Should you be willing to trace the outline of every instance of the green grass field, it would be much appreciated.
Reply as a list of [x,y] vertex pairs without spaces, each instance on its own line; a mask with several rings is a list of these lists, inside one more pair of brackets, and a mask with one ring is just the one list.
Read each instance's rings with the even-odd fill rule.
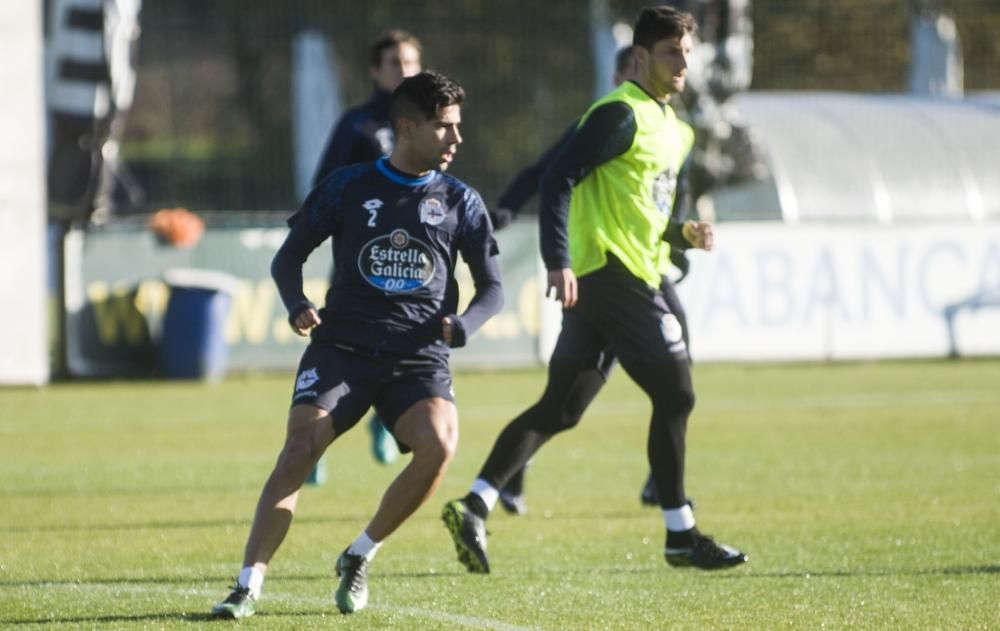
[[[648,403],[619,371],[577,429],[548,443],[528,471],[529,515],[513,518],[499,511],[490,519],[491,576],[466,574],[437,515],[444,501],[465,492],[501,426],[540,394],[542,371],[460,374],[455,378],[463,431],[458,455],[439,494],[383,546],[370,571],[370,608],[351,617],[340,616],[333,604],[333,561],[363,527],[400,463],[380,467],[368,454],[367,435],[360,425],[327,452],[329,482],[304,492],[296,522],[274,562],[257,615],[240,626],[297,629],[331,626],[361,629],[550,629],[999,628],[1000,615],[1000,360],[775,366],[696,365],[699,401],[689,429],[688,484],[702,529],[750,553],[747,566],[719,573],[672,569],[662,559],[663,525],[659,511],[639,507]],[[206,614],[236,576],[253,505],[279,446],[291,383],[291,375],[237,378],[215,385],[146,382],[65,384],[40,390],[0,389],[0,628],[226,628],[234,623],[209,621]]]

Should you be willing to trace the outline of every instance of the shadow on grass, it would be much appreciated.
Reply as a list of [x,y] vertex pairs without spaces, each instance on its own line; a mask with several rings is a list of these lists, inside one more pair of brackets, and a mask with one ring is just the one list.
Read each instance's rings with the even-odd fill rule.
[[130,496],[146,496],[158,494],[197,492],[202,493],[216,492],[233,493],[246,492],[251,493],[259,491],[259,487],[251,487],[246,485],[224,484],[199,484],[190,485],[106,488],[100,489],[73,486],[59,487],[12,489],[7,489],[0,492],[0,497],[84,497],[88,498]]
[[[234,579],[231,575],[211,577],[202,576],[158,577],[66,579],[18,581],[0,581],[0,588],[66,586],[107,585],[178,585],[219,586],[220,591],[226,589],[226,585],[231,585]],[[467,575],[466,571],[459,569],[451,571],[393,572],[373,572],[372,577],[388,579],[429,579],[445,577],[450,578]],[[336,581],[332,568],[330,572],[318,575],[302,574],[280,574],[280,581],[290,583],[297,582]]]
[[962,566],[935,568],[911,569],[897,569],[883,568],[810,571],[806,570],[790,571],[711,573],[720,578],[740,579],[747,578],[796,578],[800,579],[817,578],[873,577],[923,576],[972,575],[1000,574],[1000,565],[984,565],[980,566]]
[[[95,625],[134,622],[166,622],[170,621],[202,624],[206,623],[233,624],[232,620],[217,618],[205,613],[168,612],[154,614],[65,617],[49,617],[33,619],[19,619],[5,620],[0,617],[0,624],[14,626],[46,625],[57,624]],[[322,617],[330,614],[330,610],[285,612],[277,613],[257,613],[253,618],[266,618],[270,616],[283,618],[292,617]]]
[[[880,577],[979,575],[996,574],[1000,573],[1000,565],[964,566],[913,569],[869,568],[812,571],[808,570],[768,571],[755,572],[752,562],[748,565],[731,568],[729,572],[723,569],[712,570],[684,569],[679,571],[711,578],[739,580],[743,579],[778,578],[806,579],[811,578]],[[520,572],[504,572],[507,576],[550,574],[558,575],[602,573],[607,574],[647,574],[654,575],[670,570],[653,567],[593,567],[574,570],[549,570],[537,567]]]
[[[918,569],[862,568],[856,569],[811,571],[807,570],[754,572],[751,564],[728,572],[720,570],[710,571],[689,570],[694,575],[723,579],[793,579],[865,577],[940,576],[981,575],[1000,574],[1000,565],[962,566]],[[98,585],[177,585],[222,586],[232,584],[232,576],[204,577],[193,577],[96,578],[83,580],[44,580],[0,582],[0,587],[9,588],[18,587],[75,586]],[[598,573],[610,575],[644,574],[656,575],[668,570],[657,567],[589,567],[576,570],[550,569],[543,567],[533,567],[520,571],[505,571],[502,575],[507,578],[519,576],[551,574],[561,576],[576,574],[591,574]],[[392,572],[379,572],[371,577],[385,580],[452,578],[470,575],[467,571],[457,569],[448,571]],[[287,583],[325,581],[334,581],[333,572],[321,574],[281,574],[280,580]]]
[[[226,520],[183,521],[169,521],[103,524],[87,524],[71,525],[61,524],[22,526],[0,528],[0,532],[7,533],[61,532],[67,533],[80,532],[191,529],[210,528],[214,529],[231,526],[249,529],[251,521],[247,520],[224,519]],[[365,516],[358,514],[346,514],[335,516],[300,516],[295,519],[296,525],[307,524],[352,523],[365,520]]]
[[123,578],[61,579],[55,579],[51,580],[41,579],[29,581],[0,581],[0,587],[31,587],[64,586],[111,585],[149,585],[166,584],[185,585],[200,584],[211,585],[215,584],[224,585],[231,585],[233,581],[233,576],[220,576],[218,577],[157,577]]
[[[537,509],[521,515],[514,515],[504,514],[502,518],[504,521],[513,520],[526,523],[549,522],[563,521],[578,522],[626,521],[644,519],[653,514],[652,510],[641,510],[617,512],[595,512],[581,511],[577,512],[572,510],[547,513]],[[498,509],[490,515],[499,515],[503,512]]]

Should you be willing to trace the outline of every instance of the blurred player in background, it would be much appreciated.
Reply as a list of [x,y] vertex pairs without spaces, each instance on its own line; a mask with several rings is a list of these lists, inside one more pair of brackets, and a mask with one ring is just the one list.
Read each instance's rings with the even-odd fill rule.
[[[345,166],[372,161],[391,154],[394,144],[394,134],[390,123],[388,106],[391,94],[404,78],[415,75],[421,71],[421,45],[418,39],[408,32],[396,29],[387,31],[377,36],[370,46],[370,72],[374,85],[374,93],[369,101],[344,113],[333,128],[313,178],[314,188],[335,169]],[[375,412],[369,420],[368,427],[372,437],[372,452],[378,463],[389,464],[398,457],[399,451],[395,441]],[[310,477],[310,481],[317,482],[323,478],[321,461]]]
[[[242,570],[231,594],[211,611],[217,617],[242,618],[253,615],[269,562],[289,530],[302,484],[327,446],[354,426],[373,405],[388,428],[413,457],[387,489],[371,522],[337,559],[336,568],[340,581],[334,597],[339,611],[350,614],[367,606],[367,570],[379,547],[438,487],[457,446],[458,424],[449,365],[450,348],[464,346],[468,337],[501,308],[503,300],[495,241],[486,209],[477,192],[445,173],[461,142],[459,128],[464,91],[459,84],[439,73],[424,72],[402,81],[388,104],[397,142],[390,157],[336,170],[320,183],[289,222],[291,230],[272,262],[272,274],[294,330],[302,336],[311,332],[311,341],[301,358],[287,424],[287,435],[276,464],[261,493],[246,546]],[[336,270],[323,309],[317,310],[302,292],[302,268],[310,253],[331,236]],[[455,315],[458,303],[455,267],[459,253],[471,271],[476,291],[463,315]]]
[[672,567],[729,568],[746,562],[746,555],[699,532],[685,493],[684,478],[686,427],[695,400],[683,328],[661,293],[664,241],[686,240],[692,247],[711,249],[714,234],[709,223],[669,221],[679,173],[694,143],[692,130],[679,122],[667,101],[683,90],[695,24],[691,15],[662,5],[642,10],[632,33],[637,74],[591,106],[567,145],[542,178],[540,219],[542,257],[548,271],[548,286],[564,306],[562,328],[550,361],[548,383],[540,401],[510,423],[498,437],[468,495],[446,504],[441,515],[454,541],[460,562],[471,572],[489,573],[485,520],[498,501],[499,490],[553,435],[575,426],[577,419],[564,416],[558,396],[571,391],[579,380],[591,376],[602,353],[614,353],[629,376],[649,396],[653,408],[646,455],[656,483],[666,529],[664,557]]
[[388,107],[391,94],[404,78],[415,75],[421,71],[421,44],[415,36],[403,30],[389,30],[377,36],[370,46],[370,73],[375,88],[370,100],[345,112],[333,128],[313,178],[314,188],[335,169],[345,166],[372,161],[391,154],[394,144],[394,135],[390,120]]
[[[576,121],[536,162],[521,171],[500,195],[496,210],[491,212],[494,228],[498,230],[510,224],[525,203],[538,191],[543,173],[554,161],[559,152],[567,146],[580,121]],[[562,410],[558,413],[567,425],[576,423],[608,379],[616,361],[614,353],[609,351],[601,354],[593,370],[581,375],[572,385],[572,391],[565,393],[552,393],[552,399],[561,402]],[[681,275],[674,282],[679,282],[690,268],[684,251],[690,246],[682,239],[678,243],[664,244],[668,256],[663,258],[660,271],[664,278],[660,288],[671,312],[677,316],[685,335],[685,343],[689,346],[688,329],[684,310],[668,276],[676,268]],[[523,514],[528,510],[524,491],[525,467],[518,470],[500,491],[499,503],[510,514]],[[684,223],[691,212],[691,196],[689,192],[689,174],[691,161],[689,156],[680,172],[671,217],[673,222]],[[616,53],[615,72],[612,79],[614,86],[635,78],[635,59],[632,46],[625,46]],[[654,479],[650,473],[640,492],[640,500],[643,505],[658,506],[659,502]]]

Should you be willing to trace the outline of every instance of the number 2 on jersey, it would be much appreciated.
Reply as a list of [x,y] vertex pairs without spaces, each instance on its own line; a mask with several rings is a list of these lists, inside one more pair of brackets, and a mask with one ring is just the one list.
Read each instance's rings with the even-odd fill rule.
[[366,226],[373,228],[376,227],[376,222],[378,214],[378,210],[383,206],[383,202],[380,199],[374,198],[366,201],[362,204],[362,207],[369,212],[369,219]]

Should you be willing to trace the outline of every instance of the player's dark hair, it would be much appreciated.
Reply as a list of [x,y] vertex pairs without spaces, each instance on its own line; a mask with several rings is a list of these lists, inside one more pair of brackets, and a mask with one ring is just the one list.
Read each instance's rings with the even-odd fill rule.
[[620,48],[616,54],[615,63],[616,61],[616,70],[618,74],[624,74],[628,69],[633,57],[634,45],[630,45]]
[[370,64],[372,68],[377,68],[381,66],[383,53],[387,49],[393,48],[405,43],[414,47],[418,52],[422,52],[422,47],[418,39],[413,35],[406,31],[398,29],[391,29],[381,33],[375,38],[370,47]]
[[436,116],[441,108],[453,105],[461,105],[465,97],[464,89],[459,83],[443,74],[429,70],[404,79],[392,94],[389,103],[389,116],[394,129],[399,118],[406,118],[419,122],[431,119]]
[[687,34],[695,34],[697,27],[694,17],[690,13],[682,11],[670,6],[645,7],[640,13],[634,26],[633,35],[633,46],[641,46],[647,50],[651,50],[656,43],[662,40],[679,38]]

